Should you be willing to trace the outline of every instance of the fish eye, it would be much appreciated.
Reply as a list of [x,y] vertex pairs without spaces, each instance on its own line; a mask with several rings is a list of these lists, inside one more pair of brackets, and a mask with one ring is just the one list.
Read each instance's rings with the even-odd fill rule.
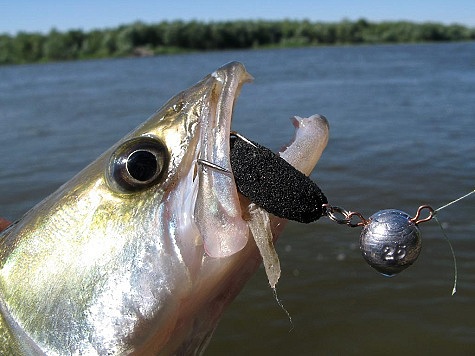
[[125,142],[115,150],[111,157],[106,176],[110,186],[121,192],[135,192],[147,189],[161,181],[168,167],[169,156],[166,147],[160,140],[150,137],[138,137]]

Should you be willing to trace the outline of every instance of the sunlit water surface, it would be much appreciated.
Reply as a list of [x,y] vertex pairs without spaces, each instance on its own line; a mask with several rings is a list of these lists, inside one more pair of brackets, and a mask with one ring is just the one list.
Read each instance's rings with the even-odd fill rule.
[[[312,178],[316,180],[332,204],[369,215],[383,208],[397,208],[413,214],[419,205],[429,203],[435,208],[475,188],[475,43],[341,47],[254,51],[239,51],[146,58],[0,67],[0,214],[14,220],[68,179],[126,133],[143,121],[170,97],[228,61],[243,61],[256,81],[244,87],[235,112],[233,129],[275,150],[290,140],[294,131],[288,118],[294,115],[324,114],[332,125],[330,142]],[[475,200],[473,196],[438,213],[456,250],[459,271],[458,293],[452,297],[453,264],[449,249],[437,224],[430,222],[422,225],[423,250],[416,264],[395,278],[385,278],[370,268],[361,257],[358,244],[359,229],[338,225],[325,219],[309,225],[290,223],[277,244],[283,273],[277,289],[279,297],[292,317],[292,323],[275,300],[261,268],[225,314],[207,351],[207,355],[256,355],[365,354],[372,355],[475,354]]]

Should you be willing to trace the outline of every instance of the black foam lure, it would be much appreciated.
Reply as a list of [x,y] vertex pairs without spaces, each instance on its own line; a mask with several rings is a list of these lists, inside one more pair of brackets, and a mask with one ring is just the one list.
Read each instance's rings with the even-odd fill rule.
[[263,146],[236,135],[231,135],[231,148],[230,157],[232,170],[238,191],[263,209],[279,217],[304,223],[308,223],[318,220],[324,213],[323,205],[328,203],[327,199],[316,183],[304,174],[296,169],[282,158]]

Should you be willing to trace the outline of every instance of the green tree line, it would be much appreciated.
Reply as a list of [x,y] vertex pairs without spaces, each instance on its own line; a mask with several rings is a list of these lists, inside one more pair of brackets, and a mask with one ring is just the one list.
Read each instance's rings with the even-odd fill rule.
[[62,32],[52,29],[48,34],[19,32],[15,36],[0,33],[0,64],[16,64],[38,62],[129,56],[140,56],[191,51],[198,51],[271,47],[285,47],[350,44],[403,43],[446,41],[466,41],[475,40],[475,28],[470,28],[460,25],[445,25],[438,23],[415,23],[403,21],[374,23],[362,19],[355,21],[344,20],[336,23],[285,20],[279,21],[268,21],[260,20],[215,22],[185,21],[166,21],[154,24],[147,24],[140,22],[109,29],[87,31],[73,30]]

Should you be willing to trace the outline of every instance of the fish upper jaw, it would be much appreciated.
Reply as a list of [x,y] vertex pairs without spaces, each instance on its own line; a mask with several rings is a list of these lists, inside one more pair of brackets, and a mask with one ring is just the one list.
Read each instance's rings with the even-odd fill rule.
[[[194,219],[203,240],[205,251],[209,256],[219,258],[232,255],[244,248],[248,239],[248,227],[246,222],[243,218],[236,185],[233,176],[203,165],[198,171],[198,187],[194,213]],[[212,163],[232,173],[230,158],[230,135],[232,116],[235,102],[244,83],[251,81],[252,77],[241,63],[231,62],[211,74],[216,81],[211,94],[210,104],[207,108],[206,118],[200,122],[200,140],[199,159]]]

